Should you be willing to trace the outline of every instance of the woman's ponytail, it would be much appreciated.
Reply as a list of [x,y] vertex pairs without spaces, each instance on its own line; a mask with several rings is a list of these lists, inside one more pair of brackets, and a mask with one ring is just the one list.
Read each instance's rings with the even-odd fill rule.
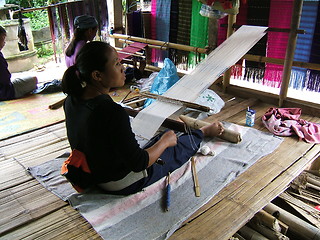
[[82,82],[79,71],[77,69],[76,65],[72,65],[74,66],[70,66],[65,72],[62,78],[62,89],[65,94],[71,95],[76,97],[80,97],[84,91],[83,86],[84,83]]

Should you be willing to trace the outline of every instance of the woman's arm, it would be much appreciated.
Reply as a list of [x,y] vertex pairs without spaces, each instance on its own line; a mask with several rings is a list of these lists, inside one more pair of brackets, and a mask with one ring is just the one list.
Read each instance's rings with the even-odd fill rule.
[[174,146],[177,144],[177,137],[175,133],[171,130],[172,131],[168,131],[162,135],[162,137],[153,145],[145,150],[148,152],[149,156],[149,160],[148,167],[149,167],[156,162],[156,161],[164,151],[166,148]]

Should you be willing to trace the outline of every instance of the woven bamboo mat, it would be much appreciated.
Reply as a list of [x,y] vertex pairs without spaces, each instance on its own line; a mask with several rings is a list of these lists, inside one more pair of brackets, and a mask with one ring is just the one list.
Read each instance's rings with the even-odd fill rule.
[[[61,92],[57,93],[47,94],[36,94],[30,95],[24,98],[13,100],[0,102],[0,140],[36,129],[54,124],[58,122],[64,121],[65,117],[62,107],[54,110],[49,110],[49,105],[53,104],[65,98],[65,95]],[[126,96],[129,91],[128,85],[121,88],[113,89],[109,94],[115,102],[118,102]],[[130,94],[130,98],[138,94],[137,93],[133,92]]]
[[[26,172],[25,168],[37,165],[57,157],[69,150],[64,123],[60,123],[0,141],[0,238],[7,239],[33,238],[52,239],[100,239],[100,237],[80,215],[80,214],[65,202],[46,190]],[[254,165],[225,188],[205,206],[191,217],[188,224],[180,228],[170,239],[226,239],[235,232],[258,211],[285,189],[292,179],[300,173],[306,165],[312,161],[320,152],[320,146],[299,141],[297,137],[288,137],[275,152],[261,159]],[[245,125],[245,111],[248,100],[236,99],[227,103],[225,108],[219,116],[224,120],[241,125]],[[253,100],[251,107],[257,111],[255,128],[265,131],[260,119],[270,105]],[[319,118],[302,115],[303,119],[319,123]],[[224,100],[231,99],[225,96]]]

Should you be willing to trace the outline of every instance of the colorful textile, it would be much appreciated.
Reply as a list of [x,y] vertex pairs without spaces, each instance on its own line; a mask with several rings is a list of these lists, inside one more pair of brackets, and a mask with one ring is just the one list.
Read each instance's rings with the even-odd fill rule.
[[147,46],[147,44],[136,42],[135,42],[122,49],[118,54],[119,59],[121,60],[125,58],[129,58],[131,57],[133,53],[136,53],[140,51]]
[[281,136],[288,136],[297,135],[301,141],[301,139],[309,143],[320,143],[320,124],[308,122],[300,118],[301,114],[301,108],[271,108],[262,116],[262,121],[265,126],[268,130],[276,135]]
[[[154,3],[152,2],[152,9],[151,13],[153,18],[155,13],[155,29],[156,33],[154,37],[158,40],[168,42],[169,40],[170,21],[170,17],[171,1],[169,0],[157,0],[156,3],[156,12],[153,8],[154,8]],[[161,50],[156,49],[152,49],[152,62],[162,62],[164,58],[168,57],[168,52]]]
[[[301,29],[305,30],[305,34],[299,34],[297,40],[294,58],[294,61],[309,62],[310,60],[312,44],[316,25],[317,17],[319,2],[315,1],[304,1],[301,15],[300,26]],[[293,89],[301,90],[306,88],[306,81],[309,75],[307,77],[307,70],[309,69],[303,68],[293,67],[291,73],[290,83],[290,87],[295,88]]]
[[128,24],[128,33],[130,36],[143,37],[144,37],[143,30],[143,23],[141,10],[137,10],[127,14]]
[[[248,0],[247,15],[247,25],[264,26],[268,26],[270,9],[270,0]],[[264,76],[265,64],[257,62],[245,60],[245,65],[244,80],[256,82],[261,82]],[[248,51],[248,54],[258,55],[261,56],[266,56],[267,40],[267,36],[264,36],[253,48]],[[237,22],[239,25],[238,21]]]
[[[271,0],[270,7],[269,23],[269,27],[280,28],[285,28],[290,29],[290,25],[292,13],[293,5],[293,0]],[[282,32],[268,32],[267,49],[267,57],[285,59],[286,51],[288,40],[289,34]],[[267,62],[263,84],[268,86],[275,87],[279,88],[281,86],[283,67],[283,65],[279,65],[268,63]]]
[[[320,53],[319,55],[320,49],[320,3],[318,3],[317,13],[317,17],[315,29],[312,46],[310,58],[310,62],[313,63],[320,63]],[[312,70],[310,70],[310,75],[306,85],[307,90],[311,90],[313,91],[320,92],[320,71]]]
[[[178,15],[179,17],[178,22],[177,39],[177,43],[180,44],[186,45],[190,45],[191,20],[192,10],[192,1],[188,0],[179,0],[178,2],[179,4],[179,8],[178,6],[179,11]],[[187,64],[189,52],[187,51],[179,50],[178,49],[175,63],[177,64],[185,70],[187,69]]]
[[[204,17],[200,15],[201,4],[200,2],[196,0],[192,0],[192,17],[191,26],[190,41],[190,45],[194,47],[204,48],[207,46],[208,40],[208,18]],[[190,68],[197,66],[195,65],[207,56],[204,54],[199,54],[194,52],[190,52],[189,55],[188,64]]]
[[[170,18],[170,25],[169,42],[172,43],[177,43],[178,22],[178,20],[179,6],[178,1],[171,1]],[[176,64],[176,62],[177,50],[172,48],[170,49],[169,50],[169,59]]]

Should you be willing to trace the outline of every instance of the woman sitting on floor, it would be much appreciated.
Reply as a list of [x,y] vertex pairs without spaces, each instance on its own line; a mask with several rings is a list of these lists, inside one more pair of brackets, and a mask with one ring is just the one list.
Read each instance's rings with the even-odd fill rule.
[[[186,134],[179,137],[171,130],[154,138],[144,149],[140,148],[131,129],[129,117],[123,107],[113,101],[108,94],[110,88],[123,86],[125,82],[125,76],[124,69],[118,58],[116,50],[107,43],[95,41],[86,44],[80,51],[76,59],[76,64],[68,68],[64,74],[62,81],[63,91],[68,95],[64,104],[64,109],[66,117],[67,136],[72,149],[73,161],[77,161],[82,166],[82,170],[87,169],[90,174],[73,171],[73,184],[83,189],[96,185],[100,187],[109,193],[125,195],[135,193],[155,182],[181,166],[191,158],[197,151],[204,137],[213,137],[219,135],[224,131],[221,122],[214,123],[192,132],[191,136]],[[164,164],[157,164],[160,157]],[[71,172],[73,167],[69,165],[67,169]],[[192,145],[190,139],[192,137]]]
[[80,15],[82,16],[77,16],[74,20],[74,34],[72,39],[65,52],[65,58],[67,67],[74,65],[76,56],[79,51],[88,41],[92,41],[96,35],[98,27],[98,23],[96,19],[92,16],[86,15]]
[[6,31],[1,25],[0,27],[0,101],[2,101],[20,98],[36,89],[37,87],[37,82],[38,82],[36,77],[29,77],[17,78],[11,81],[11,74],[8,69],[8,64],[1,51],[4,47],[6,42],[5,43],[6,35]]

